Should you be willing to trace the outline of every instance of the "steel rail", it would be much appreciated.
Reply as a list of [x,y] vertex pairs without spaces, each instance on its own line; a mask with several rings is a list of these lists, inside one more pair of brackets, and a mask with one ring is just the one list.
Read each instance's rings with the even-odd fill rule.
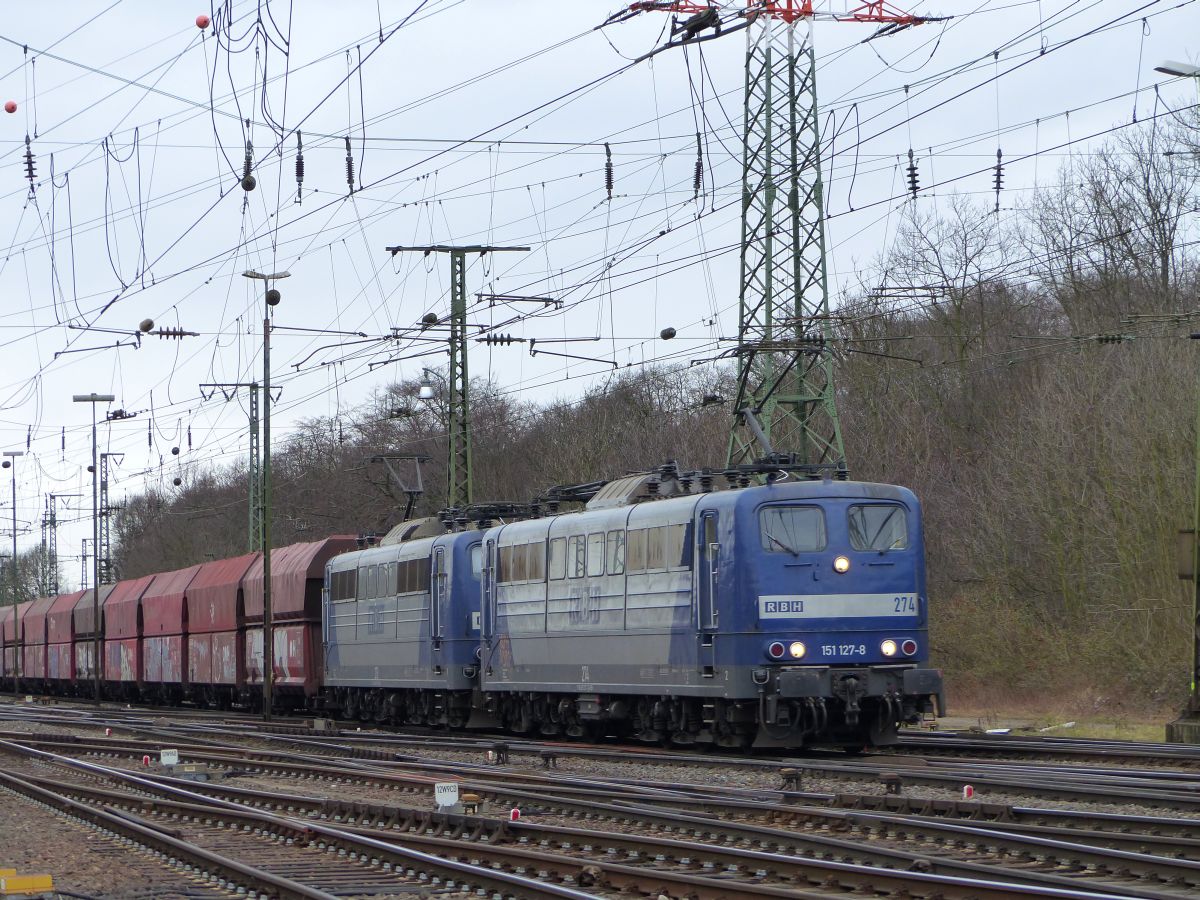
[[[825,898],[835,883],[839,890],[903,890],[910,896],[975,899],[1040,896],[1094,900],[1098,897],[1158,896],[1141,890],[1135,894],[1076,885],[1072,890],[891,870],[824,860],[809,860],[786,854],[708,845],[659,837],[651,838],[524,822],[511,823],[475,816],[429,813],[409,815],[399,823],[405,845],[418,845],[440,856],[465,853],[462,842],[485,843],[490,857],[506,856],[510,866],[535,866],[577,879],[584,875],[605,886],[626,890],[664,882],[663,889],[683,887],[699,898],[729,897],[728,881],[661,870],[650,876],[644,867],[585,857],[567,857],[547,852],[503,846],[508,839],[523,842],[539,839],[544,847],[551,837],[579,850],[600,846],[635,856],[657,851],[650,863],[656,865],[669,861],[686,866],[703,858],[706,866],[720,862],[726,873],[739,873],[738,896]],[[389,844],[396,839],[397,822],[386,828],[345,823],[329,832],[307,820],[282,819],[250,809],[157,799],[149,800],[138,794],[121,794],[89,786],[71,785],[59,788],[108,803],[121,802],[183,818],[221,816],[245,824],[270,827],[299,840],[316,833],[345,840],[345,834]],[[287,805],[308,805],[314,812],[338,805],[288,796]],[[770,874],[791,883],[781,886],[755,883],[744,878],[762,879]],[[351,818],[373,821],[376,812],[359,808]],[[451,838],[429,833],[434,828],[457,835]],[[804,882],[824,890],[805,890]]]

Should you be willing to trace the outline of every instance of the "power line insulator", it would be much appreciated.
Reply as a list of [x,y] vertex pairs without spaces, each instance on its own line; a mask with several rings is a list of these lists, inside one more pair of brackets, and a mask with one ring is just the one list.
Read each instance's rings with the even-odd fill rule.
[[31,140],[28,134],[25,138],[26,151],[25,149],[24,161],[26,177],[30,184],[30,193],[33,194],[36,175],[36,169],[35,156],[31,148]]
[[349,193],[353,194],[355,190],[355,183],[354,162],[352,154],[350,136],[345,136],[346,158],[346,170]]
[[915,200],[919,191],[919,175],[917,163],[912,149],[908,149],[908,158],[909,162],[906,170],[908,185],[910,192]]
[[614,183],[614,171],[610,146],[606,141],[605,146],[606,159],[605,166],[605,185],[607,193],[607,197],[610,201],[612,198]]
[[304,177],[304,161],[301,134],[297,131],[297,155],[295,163],[295,172],[297,187],[297,193],[295,202],[298,204],[302,202],[302,189]]
[[693,181],[694,195],[694,199],[698,199],[699,194],[703,183],[703,170],[704,172],[701,138],[700,134],[696,133],[697,147],[697,154],[695,164]]
[[253,161],[253,148],[251,140],[247,137],[245,152],[243,171],[243,175],[241,181],[241,185],[246,192],[254,190],[256,185],[256,180],[252,173]]
[[505,346],[510,345],[515,341],[520,339],[515,338],[510,334],[490,334],[483,337],[483,343],[490,345]]
[[1003,186],[1004,171],[1003,173],[1002,151],[998,147],[996,156],[997,160],[994,170],[993,184],[996,196],[995,208],[995,212],[999,212],[1000,205],[999,196]]

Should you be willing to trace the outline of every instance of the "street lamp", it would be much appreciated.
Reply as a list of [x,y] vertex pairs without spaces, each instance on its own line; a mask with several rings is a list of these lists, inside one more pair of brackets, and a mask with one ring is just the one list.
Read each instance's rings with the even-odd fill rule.
[[436,377],[443,387],[448,387],[449,384],[445,377],[435,370],[424,366],[422,370],[423,374],[418,386],[418,392],[417,396],[419,400],[428,401],[432,400],[439,394],[432,380]]
[[1200,67],[1180,62],[1169,60],[1165,60],[1153,69],[1157,72],[1171,76],[1180,77],[1196,77],[1200,78]]
[[93,528],[92,542],[93,546],[93,629],[94,703],[99,706],[101,698],[101,673],[100,628],[99,595],[100,585],[99,551],[98,483],[96,403],[110,403],[115,401],[115,396],[110,394],[98,394],[93,392],[89,394],[73,394],[73,402],[91,404],[92,416],[92,454],[93,508],[92,512]]
[[19,683],[21,664],[16,648],[17,625],[17,611],[19,595],[18,591],[16,505],[15,472],[15,459],[24,455],[24,451],[4,451],[3,468],[12,468],[12,539],[13,545],[11,561],[13,622],[14,626],[14,668],[13,672],[14,682],[14,697],[20,697],[20,687]]
[[270,351],[270,312],[281,300],[280,291],[270,287],[271,282],[291,276],[289,272],[265,274],[250,270],[243,273],[244,277],[265,282],[263,330],[263,404],[262,433],[263,463],[261,471],[261,489],[259,493],[261,507],[263,570],[263,716],[268,722],[271,718],[273,687],[273,623],[271,593],[271,568],[270,471],[271,428],[270,424],[271,396]]

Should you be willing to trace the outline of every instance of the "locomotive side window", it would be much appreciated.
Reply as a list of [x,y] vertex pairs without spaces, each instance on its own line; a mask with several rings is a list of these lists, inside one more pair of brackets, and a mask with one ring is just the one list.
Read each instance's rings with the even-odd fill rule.
[[334,602],[345,601],[352,601],[356,599],[357,579],[357,568],[332,573],[331,584],[332,598]]
[[796,555],[802,552],[813,552],[823,550],[827,543],[823,510],[818,507],[790,506],[772,506],[763,508],[760,512],[761,547],[767,552],[784,552]]
[[380,596],[378,573],[379,568],[376,564],[368,567],[368,581],[367,594],[368,598],[375,598]]
[[664,559],[667,568],[674,568],[688,565],[690,561],[688,551],[689,545],[686,539],[686,532],[687,526],[683,524],[667,526],[665,536]]
[[525,581],[528,577],[528,545],[518,545],[511,548],[512,567],[509,580],[518,582]]
[[429,591],[430,583],[430,563],[428,558],[420,558],[399,563],[397,568],[396,585],[396,593],[401,594]]
[[607,532],[607,556],[608,562],[607,566],[609,574],[618,575],[624,573],[625,551],[625,532],[618,530]]
[[567,564],[566,543],[566,538],[555,538],[549,541],[549,576],[551,580],[560,580],[566,577]]
[[360,600],[367,599],[367,571],[366,567],[361,567],[357,570],[356,587],[356,598]]
[[907,545],[907,534],[904,508],[899,506],[886,504],[851,506],[848,513],[848,521],[851,544],[855,550],[866,550],[885,551],[895,549],[905,549]]
[[627,569],[629,573],[640,573],[645,571],[646,565],[646,531],[642,529],[628,531],[627,548]]
[[479,578],[482,574],[483,556],[482,544],[476,544],[470,548],[470,566],[472,575]]
[[605,568],[605,536],[603,532],[588,534],[587,567],[587,575],[591,577],[603,575]]
[[545,542],[534,542],[527,545],[528,559],[527,565],[528,569],[527,574],[530,581],[545,581],[546,546]]
[[647,571],[662,570],[665,566],[665,546],[664,546],[666,526],[660,526],[646,529],[646,567]]
[[574,578],[584,577],[586,570],[586,544],[584,535],[573,535],[568,540],[568,563],[569,577]]

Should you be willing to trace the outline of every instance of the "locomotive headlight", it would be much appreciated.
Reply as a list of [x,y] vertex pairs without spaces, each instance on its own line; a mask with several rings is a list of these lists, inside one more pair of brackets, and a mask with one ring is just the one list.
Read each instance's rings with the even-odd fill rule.
[[883,655],[887,657],[891,657],[895,655],[898,649],[896,641],[890,639],[886,639],[881,643],[880,648]]
[[844,574],[850,570],[850,560],[844,556],[837,556],[833,562],[833,567],[836,572],[840,574]]
[[805,645],[799,641],[794,641],[789,646],[789,652],[792,658],[799,659],[805,655],[806,649]]

